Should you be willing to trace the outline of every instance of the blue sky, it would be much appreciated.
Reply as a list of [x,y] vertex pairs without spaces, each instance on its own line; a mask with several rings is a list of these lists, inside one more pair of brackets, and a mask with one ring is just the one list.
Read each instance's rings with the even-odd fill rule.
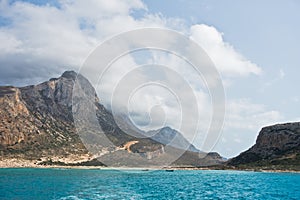
[[[265,104],[271,108],[275,108],[281,111],[287,119],[293,120],[298,118],[300,109],[298,99],[299,97],[293,88],[300,84],[298,76],[300,61],[299,55],[300,49],[300,28],[299,24],[300,18],[300,2],[295,0],[285,1],[278,0],[252,1],[236,1],[230,0],[224,1],[212,0],[200,1],[196,0],[186,1],[171,1],[145,0],[150,12],[157,12],[169,17],[176,17],[184,19],[190,25],[200,23],[211,25],[215,27],[224,33],[224,39],[235,47],[235,48],[250,60],[262,67],[263,73],[261,77],[252,77],[242,78],[238,80],[239,84],[232,87],[226,91],[228,96],[233,97],[242,97],[251,98],[253,102]],[[285,76],[281,79],[281,73]]]
[[[264,72],[263,77],[253,80],[249,79],[240,81],[245,82],[249,82],[250,84],[245,83],[246,90],[242,91],[238,88],[233,88],[227,92],[231,95],[246,95],[253,92],[260,96],[259,99],[268,102],[269,105],[276,106],[276,104],[281,104],[285,102],[287,96],[296,95],[292,89],[299,83],[298,70],[300,63],[299,55],[300,49],[300,42],[299,38],[300,32],[300,28],[299,24],[300,14],[299,10],[300,6],[300,1],[282,1],[278,0],[254,1],[220,1],[216,0],[206,1],[199,1],[195,0],[187,1],[176,1],[176,2],[169,0],[163,2],[155,0],[145,1],[150,11],[158,12],[169,17],[179,17],[185,19],[187,24],[204,23],[215,27],[224,33],[224,39],[235,47],[235,48],[249,59],[262,67]],[[258,90],[253,91],[254,88],[258,89],[267,81],[273,81],[278,75],[281,68],[284,72],[287,80],[278,81],[274,83],[274,87],[269,87],[261,94]]]
[[[2,40],[0,47],[0,84],[21,86],[27,84],[35,84],[60,74],[67,69],[78,70],[84,60],[94,48],[107,38],[124,31],[145,27],[161,27],[173,29],[182,32],[193,39],[206,49],[219,69],[224,81],[227,104],[227,115],[222,138],[214,150],[227,157],[232,157],[247,149],[254,143],[259,130],[263,126],[280,122],[299,121],[300,96],[297,91],[297,87],[300,83],[299,75],[300,29],[300,2],[296,0],[235,1],[231,0],[224,1],[210,0],[172,0],[160,1],[156,0],[94,1],[62,1],[10,1],[0,0],[0,40]],[[166,59],[161,56],[160,61],[167,65]],[[133,60],[128,59],[123,61],[133,65]],[[217,54],[222,51],[224,56]],[[231,67],[228,63],[235,63]]]

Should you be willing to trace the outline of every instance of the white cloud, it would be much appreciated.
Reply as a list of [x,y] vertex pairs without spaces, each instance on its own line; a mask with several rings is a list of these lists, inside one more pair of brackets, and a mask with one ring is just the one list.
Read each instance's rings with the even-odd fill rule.
[[[231,46],[223,40],[223,34],[213,27],[202,24],[192,26],[187,30],[183,30],[183,22],[179,19],[166,18],[159,14],[148,13],[146,4],[139,0],[93,0],[88,3],[83,0],[76,0],[60,1],[60,7],[45,5],[40,6],[23,2],[17,2],[10,4],[6,1],[2,0],[0,4],[0,16],[12,22],[7,26],[0,26],[0,84],[32,84],[33,80],[37,82],[58,74],[67,69],[78,69],[92,50],[106,38],[122,32],[141,27],[164,27],[173,28],[184,32],[203,47],[222,74],[227,78],[226,85],[232,84],[233,78],[251,74],[258,75],[262,72],[260,67],[248,60]],[[208,129],[211,113],[211,103],[209,93],[205,87],[205,81],[201,80],[197,74],[190,70],[190,65],[171,55],[152,53],[150,58],[138,62],[130,55],[120,60],[114,64],[103,80],[99,93],[100,99],[108,105],[111,90],[127,72],[133,69],[138,63],[159,64],[169,66],[184,78],[192,88],[199,108],[200,133],[195,142],[196,146],[201,147],[203,137],[202,133]],[[255,137],[257,128],[280,119],[280,114],[276,111],[270,111],[264,106],[245,100],[236,100],[228,104],[225,128],[226,133],[222,140],[224,142],[222,148],[231,146],[230,130],[253,131],[251,138]],[[153,125],[154,129],[162,121],[166,120],[166,124],[176,128],[180,125],[180,109],[173,96],[160,89],[150,88],[139,93],[133,98],[134,108],[142,117],[144,112],[149,112],[151,107],[159,105],[166,115],[155,114],[156,118]],[[180,93],[185,97],[189,97],[189,93],[181,82],[168,73],[162,74],[169,83],[169,87]],[[146,80],[149,74],[139,72],[124,85],[129,88]],[[191,99],[185,98],[180,103],[186,108],[185,112],[190,113],[195,112],[195,105],[191,105]],[[240,146],[234,150],[234,154],[249,145],[244,142],[250,137],[235,137],[235,142],[239,142]],[[145,15],[136,19],[132,15],[133,10],[140,10],[145,11]],[[194,116],[191,114],[187,119],[190,127],[196,125],[193,121]],[[193,140],[193,133],[186,133],[186,138]],[[282,70],[279,76],[283,78],[285,74]]]
[[[128,108],[127,95],[132,91],[132,101],[129,101],[129,107],[135,116],[132,120],[137,120],[137,124],[147,124],[151,112],[151,108],[158,106],[164,111],[163,115],[157,116],[150,126],[140,126],[143,130],[158,129],[162,122],[165,122],[165,125],[170,126],[180,131],[182,121],[181,117],[184,117],[185,123],[189,123],[189,127],[183,133],[187,139],[192,140],[195,135],[194,128],[197,126],[195,112],[199,111],[199,134],[198,139],[204,137],[209,125],[212,113],[211,101],[209,93],[201,76],[186,62],[172,54],[163,53],[151,50],[146,53],[139,53],[135,52],[129,55],[120,58],[114,63],[110,67],[105,73],[99,86],[99,93],[103,99],[104,105],[109,105],[112,98],[114,101],[114,109],[122,110],[123,107]],[[152,65],[151,70],[144,70],[136,71],[135,61],[131,59],[142,55],[147,54],[149,56],[145,62],[139,64],[145,64]],[[161,83],[157,85],[151,83],[140,88],[138,87],[145,83],[150,81]],[[119,95],[117,98],[113,95],[115,87],[121,87],[122,90],[117,91],[115,95]],[[126,79],[125,84],[120,84],[121,79]],[[136,92],[132,88],[139,88]],[[145,123],[140,119],[144,119]],[[167,66],[165,68],[160,66]]]
[[67,12],[71,14],[75,17],[81,17],[96,20],[100,20],[107,17],[107,16],[118,15],[129,15],[132,9],[146,9],[146,6],[139,0],[121,0],[123,1],[116,0],[112,0],[108,1],[104,0],[90,0],[88,4],[87,2],[83,0],[71,0],[65,1],[61,0],[60,2],[63,9]]
[[279,72],[279,79],[283,79],[285,76],[286,75],[283,69],[280,69]]
[[[60,66],[67,66],[70,68],[77,69],[92,50],[105,38],[118,33],[140,27],[176,27],[177,30],[183,30],[182,20],[166,18],[158,14],[151,14],[147,13],[138,19],[134,18],[131,14],[134,10],[142,10],[147,11],[147,7],[143,2],[138,0],[129,1],[111,0],[113,1],[96,0],[90,1],[88,5],[84,0],[59,1],[60,8],[44,4],[40,6],[24,2],[17,2],[10,4],[6,1],[1,1],[0,7],[1,17],[9,19],[12,23],[8,26],[0,27],[1,51],[0,55],[1,59],[1,69],[6,72],[2,74],[3,81],[9,81],[9,77],[16,78],[20,67],[26,68],[31,73],[25,73],[24,78],[31,77],[46,71],[51,74],[56,74],[61,73]],[[233,47],[223,41],[222,34],[213,27],[201,24],[192,26],[190,30],[191,38],[200,43],[205,49],[213,60],[220,71],[230,75],[245,75],[250,73],[259,74],[261,69],[254,64],[247,60],[240,54],[235,51]],[[10,70],[2,68],[10,63]],[[36,70],[36,74],[31,72]]]
[[4,32],[0,32],[0,42],[1,40],[0,52],[2,52],[2,54],[9,54],[16,53],[18,50],[18,48],[21,44],[21,42],[17,40],[14,36]]
[[[67,69],[78,69],[92,50],[106,38],[116,34],[136,28],[143,27],[160,27],[180,25],[178,20],[164,19],[161,15],[151,14],[146,14],[137,20],[130,14],[135,10],[148,10],[141,0],[126,1],[114,0],[110,1],[96,0],[91,1],[87,4],[85,0],[78,0],[60,1],[60,7],[56,7],[48,5],[36,5],[26,2],[18,1],[10,4],[6,1],[2,0],[0,6],[0,16],[11,22],[8,26],[0,26],[0,33],[1,45],[0,58],[1,82],[13,84],[23,84],[22,79],[33,78],[40,75],[43,79],[62,73],[62,68]],[[21,69],[25,72],[22,74],[18,73]]]
[[279,69],[277,73],[273,76],[268,76],[265,78],[269,77],[267,78],[271,77],[271,79],[269,80],[264,80],[264,82],[262,86],[259,90],[261,92],[265,92],[267,89],[281,81],[285,79],[286,75],[285,71],[283,69]]
[[282,117],[278,111],[273,110],[269,110],[265,105],[252,103],[249,99],[240,99],[236,100],[233,100],[228,102],[227,107],[226,122],[224,128],[228,130],[236,129],[241,130],[249,130],[254,132],[258,130],[259,128],[278,122],[282,119]]
[[190,30],[191,38],[194,40],[204,49],[215,64],[218,70],[226,75],[231,76],[242,76],[250,74],[254,74],[259,75],[262,71],[260,67],[248,60],[241,54],[234,49],[230,44],[223,41],[223,33],[219,32],[216,28],[203,24],[199,24],[191,27]]
[[226,157],[231,157],[235,156],[251,147],[255,142],[258,134],[262,127],[279,123],[284,119],[281,113],[275,110],[269,110],[265,105],[253,103],[248,99],[236,99],[234,100],[229,100],[226,107],[226,117],[223,132],[220,139],[215,147],[215,151],[222,152],[222,155]]

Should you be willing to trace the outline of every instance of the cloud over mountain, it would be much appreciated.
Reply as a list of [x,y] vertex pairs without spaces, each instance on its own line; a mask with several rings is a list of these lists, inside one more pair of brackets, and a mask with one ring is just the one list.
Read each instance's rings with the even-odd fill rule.
[[[59,1],[54,4],[34,4],[29,2],[1,0],[0,5],[0,85],[13,85],[18,86],[37,83],[60,74],[67,69],[78,70],[89,54],[106,39],[122,32],[138,28],[149,27],[161,27],[174,29],[184,33],[200,45],[207,53],[221,74],[226,86],[237,78],[244,77],[248,75],[258,75],[262,74],[262,68],[244,56],[224,39],[222,32],[213,26],[202,24],[186,25],[183,19],[166,17],[162,14],[149,11],[146,4],[139,0],[114,0],[110,1],[100,0],[91,0],[88,4],[83,0],[77,0]],[[107,94],[120,78],[138,64],[158,64],[172,67],[177,70],[180,75],[186,79],[193,89],[197,100],[201,120],[203,124],[208,124],[211,116],[211,109],[210,94],[205,87],[205,83],[188,70],[187,64],[172,55],[168,55],[158,52],[152,52],[144,59],[143,55],[128,55],[115,63],[102,85],[102,90],[98,91],[100,97],[105,101]],[[166,116],[166,124],[176,128],[179,123],[179,107],[174,96],[166,94],[166,90],[153,87],[142,91],[133,100],[134,106],[133,110],[136,114],[135,119],[141,123],[147,124],[151,115],[150,107],[154,107],[153,114],[153,126],[148,128],[158,128]],[[274,119],[280,119],[280,113],[276,111],[270,111],[266,108],[255,110],[251,112],[244,106],[240,107],[239,98],[229,100],[227,113],[231,122],[227,124],[229,130],[238,125],[232,123],[236,115],[243,115],[239,122],[250,119],[252,124],[256,124],[252,116],[259,116],[267,122]],[[131,79],[128,85],[133,84],[141,79],[146,79],[151,73],[142,73]],[[180,84],[168,77],[168,72],[164,78],[169,79],[174,88],[181,88]],[[262,106],[249,102],[244,103],[249,107]],[[201,136],[194,138],[196,143],[201,146]],[[248,129],[246,124],[241,123],[241,130]],[[189,98],[181,104],[189,105]],[[193,139],[193,136],[186,135],[187,139]],[[200,127],[201,131],[206,130],[206,127]],[[153,71],[151,76],[158,76]],[[238,112],[232,107],[239,107]],[[145,117],[144,111],[148,111]],[[241,151],[237,148],[236,152]]]

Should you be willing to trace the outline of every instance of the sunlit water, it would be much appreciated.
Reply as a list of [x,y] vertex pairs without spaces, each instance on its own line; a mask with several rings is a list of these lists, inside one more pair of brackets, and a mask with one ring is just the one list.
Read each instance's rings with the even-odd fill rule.
[[129,172],[110,170],[72,169],[0,169],[0,199],[29,199],[33,200],[38,199],[237,199],[300,199],[300,174],[286,173],[271,173],[228,171],[181,171],[167,172],[163,170],[146,172],[136,170]]

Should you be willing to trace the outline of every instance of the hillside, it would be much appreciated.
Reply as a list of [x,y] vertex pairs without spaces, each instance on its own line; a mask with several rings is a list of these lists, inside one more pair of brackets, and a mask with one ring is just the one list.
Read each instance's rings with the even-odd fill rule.
[[[129,129],[126,133],[118,127],[111,112],[106,109],[101,103],[93,87],[85,77],[72,71],[66,71],[58,78],[53,78],[43,83],[19,88],[11,86],[4,86],[0,87],[0,112],[1,116],[0,125],[0,153],[2,159],[16,158],[35,161],[46,164],[57,163],[55,164],[78,163],[82,163],[90,165],[90,161],[96,165],[108,164],[112,166],[135,166],[140,165],[139,161],[140,157],[147,161],[146,165],[164,165],[164,163],[152,162],[156,158],[162,158],[159,160],[176,160],[172,165],[181,166],[205,166],[213,164],[218,164],[222,162],[222,158],[213,154],[207,154],[204,158],[200,158],[195,147],[191,146],[191,151],[187,151],[178,159],[176,158],[182,151],[179,146],[171,147],[172,153],[165,152],[167,141],[162,138],[154,139],[142,137],[138,137],[142,131],[135,129]],[[85,90],[91,93],[92,109],[96,111],[97,123],[111,143],[113,145],[107,146],[97,143],[98,132],[92,126],[84,127],[84,133],[89,137],[84,146],[78,134],[78,127],[75,127],[73,116],[74,109],[78,109],[78,112],[84,114],[83,110],[87,110],[84,105],[74,108],[72,102],[72,95],[76,78]],[[128,162],[137,159],[136,163]],[[188,140],[184,140],[185,145]],[[97,157],[98,162],[94,162]]]
[[273,126],[269,126],[262,129],[257,137],[256,144],[248,150],[242,153],[238,156],[228,161],[227,165],[242,169],[256,169],[279,170],[295,170],[300,171],[300,123],[299,122],[295,123],[278,124]]

